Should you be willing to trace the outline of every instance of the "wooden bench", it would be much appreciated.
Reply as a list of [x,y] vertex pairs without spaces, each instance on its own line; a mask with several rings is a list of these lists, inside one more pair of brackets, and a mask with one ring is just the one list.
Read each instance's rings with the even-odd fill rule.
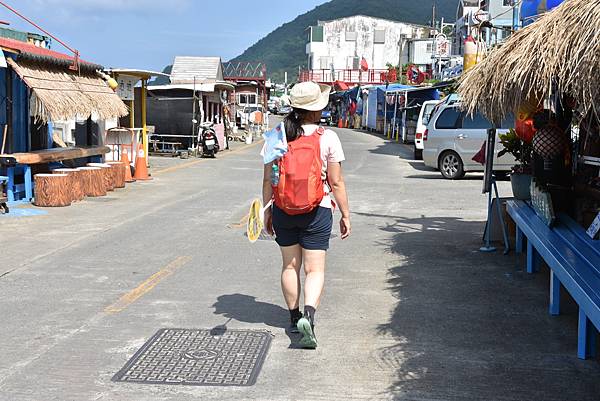
[[527,239],[527,272],[532,273],[537,270],[540,259],[544,260],[550,269],[550,291],[549,314],[554,315],[560,315],[560,288],[564,287],[579,306],[578,344],[578,358],[585,359],[595,356],[596,348],[595,342],[598,328],[600,328],[600,241],[593,241],[586,233],[584,229],[566,215],[560,215],[557,223],[554,227],[550,228],[540,219],[529,205],[521,201],[508,201],[507,206],[508,212],[517,225],[517,252],[522,252],[524,240]]
[[[97,156],[102,156],[111,150],[105,146],[95,146],[93,147],[84,147],[56,148],[23,153],[5,154],[0,155],[0,165],[4,165],[7,167],[8,179],[7,193],[8,201],[15,201],[18,192],[25,192],[25,199],[30,202],[33,197],[33,188],[31,166],[36,165]],[[22,173],[24,177],[24,184],[15,184],[15,175]]]

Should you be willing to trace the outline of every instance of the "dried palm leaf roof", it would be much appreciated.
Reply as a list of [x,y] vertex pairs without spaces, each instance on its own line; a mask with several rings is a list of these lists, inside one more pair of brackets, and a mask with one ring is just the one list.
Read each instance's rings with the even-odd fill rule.
[[71,71],[67,68],[45,63],[22,60],[16,61],[7,57],[7,62],[18,75],[33,92],[31,114],[36,118],[44,122],[51,121],[69,120],[76,117],[85,118],[96,116],[101,119],[117,118],[128,114],[128,108],[118,96],[110,89],[105,81],[94,71],[82,71],[78,73]]
[[534,23],[516,33],[501,47],[490,52],[487,58],[466,73],[461,80],[458,91],[461,97],[462,107],[472,113],[477,109],[492,121],[499,122],[505,116],[516,111],[522,103],[530,99],[540,99],[550,95],[554,84],[560,93],[567,94],[575,99],[583,112],[592,110],[598,117],[599,113],[594,103],[600,98],[600,0],[566,0],[559,7],[543,16]]

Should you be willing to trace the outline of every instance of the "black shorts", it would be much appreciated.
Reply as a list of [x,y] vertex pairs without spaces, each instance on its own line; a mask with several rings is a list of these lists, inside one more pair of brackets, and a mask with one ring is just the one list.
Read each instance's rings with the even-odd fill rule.
[[332,231],[333,219],[333,214],[330,208],[319,207],[309,213],[300,215],[288,215],[276,206],[273,206],[273,226],[276,236],[276,241],[280,247],[286,247],[299,244],[303,248],[307,250],[328,250]]

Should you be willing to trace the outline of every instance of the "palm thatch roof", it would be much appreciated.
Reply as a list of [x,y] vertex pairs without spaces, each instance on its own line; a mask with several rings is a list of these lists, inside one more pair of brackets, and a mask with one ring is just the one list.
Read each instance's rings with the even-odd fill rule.
[[566,0],[562,5],[545,15],[534,23],[516,33],[501,47],[490,52],[487,58],[466,73],[461,80],[459,87],[462,107],[472,113],[477,109],[489,119],[497,122],[510,113],[516,112],[520,105],[529,99],[543,99],[551,94],[553,85],[560,93],[567,94],[574,98],[582,112],[593,111],[598,117],[598,111],[594,102],[600,99],[600,0]]
[[96,116],[101,119],[117,118],[127,115],[129,112],[127,107],[119,97],[109,88],[107,84],[96,72],[83,70],[78,73],[71,71],[67,68],[23,60],[16,61],[7,57],[7,62],[18,75],[33,92],[31,106],[31,114],[36,118],[44,122],[51,121],[69,120],[76,117],[85,118]]

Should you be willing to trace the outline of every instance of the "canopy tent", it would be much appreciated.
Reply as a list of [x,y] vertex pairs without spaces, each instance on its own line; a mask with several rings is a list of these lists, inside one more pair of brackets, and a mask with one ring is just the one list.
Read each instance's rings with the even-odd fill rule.
[[[374,86],[369,89],[368,100],[368,104],[367,127],[371,129],[377,129],[377,119],[382,118],[386,113],[386,121],[391,120],[394,116],[394,104],[396,104],[396,100],[397,95],[406,94],[406,101],[402,109],[407,108],[412,106],[416,107],[424,101],[429,100],[436,100],[440,98],[438,89],[427,87],[416,87],[399,84],[391,84],[389,85]],[[386,107],[387,100],[391,101],[390,107]]]
[[541,15],[545,12],[549,11],[555,8],[561,4],[565,0],[522,0],[520,14],[525,26],[530,24]]
[[44,122],[52,121],[67,120],[77,117],[86,119],[93,116],[103,119],[122,117],[128,114],[127,107],[96,72],[86,72],[82,70],[79,75],[67,68],[19,59],[16,61],[11,58],[7,58],[7,62],[18,75],[33,92],[31,114],[36,118]]
[[547,13],[535,22],[514,34],[503,46],[489,53],[488,57],[471,69],[460,82],[459,90],[462,105],[468,112],[472,113],[478,110],[492,121],[498,122],[511,113],[516,113],[520,105],[532,99],[542,99],[549,96],[553,90],[573,98],[582,113],[592,111],[598,116],[598,109],[595,103],[600,97],[600,34],[600,0],[566,0],[559,7]]

